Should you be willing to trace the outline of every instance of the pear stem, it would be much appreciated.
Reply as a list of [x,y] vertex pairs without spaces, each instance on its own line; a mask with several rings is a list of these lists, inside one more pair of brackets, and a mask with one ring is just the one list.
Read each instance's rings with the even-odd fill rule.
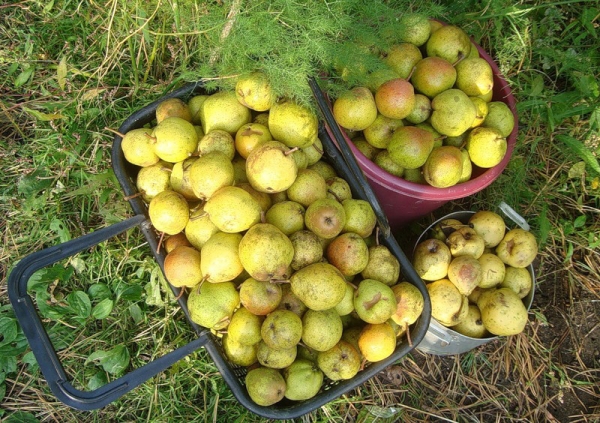
[[125,135],[118,131],[108,127],[105,127],[104,129],[117,135],[124,139]]
[[156,253],[158,254],[162,245],[164,239],[165,233],[163,232],[161,232],[158,244],[157,243]]
[[324,153],[324,151],[318,147],[313,143],[312,146],[319,154],[323,155]]
[[144,194],[144,192],[142,191],[137,193],[136,193],[129,196],[125,196],[122,198],[126,201],[128,201],[130,200],[138,197]]
[[292,154],[296,151],[299,150],[299,147],[295,147],[291,149],[285,152],[284,151],[284,155],[288,156]]
[[269,280],[270,283],[277,284],[290,283],[292,282],[288,279],[279,279],[273,278]]
[[412,338],[411,340],[410,332],[410,328],[407,322],[404,322],[404,327],[407,337],[408,342],[410,347],[413,347]]
[[184,295],[186,291],[186,287],[184,286],[182,286],[176,298],[174,299],[177,301]]
[[406,77],[406,81],[410,81],[411,78],[413,74],[416,69],[416,65],[415,67],[414,65],[410,72],[408,76]]

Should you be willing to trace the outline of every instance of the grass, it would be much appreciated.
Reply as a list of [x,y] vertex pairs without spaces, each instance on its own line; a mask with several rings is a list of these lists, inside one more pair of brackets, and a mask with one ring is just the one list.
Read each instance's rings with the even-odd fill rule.
[[[111,134],[105,127],[117,128],[129,114],[187,81],[210,75],[215,86],[226,86],[235,66],[243,68],[265,53],[259,43],[263,33],[237,32],[234,22],[230,38],[223,35],[230,9],[219,4],[190,1],[66,1],[42,2],[26,0],[0,6],[0,199],[0,226],[3,236],[0,252],[0,418],[4,421],[260,421],[255,415],[239,405],[203,348],[104,408],[89,412],[75,411],[57,400],[49,389],[17,323],[7,297],[6,278],[17,261],[31,253],[87,234],[126,218],[131,213],[110,167]],[[447,357],[431,356],[416,351],[350,393],[299,419],[305,422],[336,421],[555,421],[590,422],[600,420],[599,397],[600,363],[598,353],[600,278],[600,234],[599,97],[598,5],[592,1],[467,1],[435,8],[436,17],[462,26],[494,57],[517,98],[520,130],[516,149],[505,172],[490,187],[471,197],[450,203],[435,213],[436,218],[453,209],[495,209],[501,197],[527,219],[541,243],[536,269],[538,286],[525,333],[494,341],[465,354]],[[42,317],[68,375],[80,389],[92,389],[192,340],[193,333],[165,283],[139,230],[132,230],[38,273],[30,289],[36,296]],[[282,67],[275,61],[266,64],[281,91],[303,92],[303,77],[314,64],[293,62],[300,55],[314,55],[319,43],[344,26],[342,20],[320,19],[303,28],[310,36],[285,58],[295,65]],[[434,216],[428,216],[398,237],[408,244]],[[293,7],[279,22],[300,22]],[[276,25],[268,39],[289,41]],[[229,42],[244,46],[236,56]],[[211,54],[221,54],[223,60],[210,63]],[[202,48],[207,45],[222,45],[214,52]],[[342,7],[335,3],[314,2],[320,6]],[[256,2],[256,10],[263,10],[265,2]],[[361,3],[348,1],[349,8]]]

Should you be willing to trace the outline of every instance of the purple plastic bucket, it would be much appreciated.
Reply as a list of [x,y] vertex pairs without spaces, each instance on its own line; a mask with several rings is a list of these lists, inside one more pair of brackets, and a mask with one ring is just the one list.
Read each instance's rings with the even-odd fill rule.
[[[508,84],[501,74],[497,65],[489,55],[478,45],[474,43],[478,50],[480,56],[486,60],[492,68],[494,76],[494,84],[492,101],[501,101],[507,104],[514,116],[514,127],[511,133],[507,138],[507,151],[502,161],[493,168],[485,169],[479,168],[473,165],[473,176],[469,181],[447,188],[437,188],[427,185],[411,182],[388,173],[375,164],[359,151],[347,137],[346,140],[371,186],[389,221],[392,230],[396,230],[426,215],[439,208],[449,201],[466,197],[482,190],[491,184],[502,173],[509,161],[515,146],[518,129],[518,121],[516,109],[516,101]],[[327,131],[331,134],[331,129],[327,126]]]

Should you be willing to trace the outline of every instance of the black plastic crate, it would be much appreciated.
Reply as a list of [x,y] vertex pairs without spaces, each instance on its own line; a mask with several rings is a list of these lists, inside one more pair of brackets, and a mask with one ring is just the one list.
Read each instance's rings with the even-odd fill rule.
[[[122,376],[94,391],[80,391],[70,383],[38,314],[34,303],[27,292],[27,282],[36,271],[75,254],[136,226],[142,231],[148,243],[148,249],[163,271],[165,250],[158,251],[159,236],[153,228],[147,215],[147,206],[137,194],[135,179],[139,168],[126,161],[121,149],[121,136],[115,136],[112,149],[112,167],[134,214],[131,218],[65,243],[36,252],[22,259],[15,267],[8,279],[8,293],[16,315],[29,342],[30,346],[53,393],[62,402],[71,407],[82,410],[93,410],[107,405],[167,368],[182,358],[201,347],[205,348],[237,400],[250,411],[265,418],[278,419],[290,419],[299,417],[322,406],[355,388],[403,357],[415,348],[424,337],[429,326],[431,310],[428,294],[425,285],[392,235],[386,218],[361,171],[356,172],[356,163],[347,164],[348,156],[338,149],[321,124],[319,136],[324,148],[324,157],[351,186],[354,197],[370,201],[378,217],[379,242],[389,248],[401,264],[401,278],[415,285],[423,295],[426,303],[421,317],[410,327],[412,345],[405,339],[398,343],[395,352],[385,360],[369,364],[352,379],[335,382],[325,380],[321,391],[311,399],[303,401],[292,401],[285,399],[269,407],[259,406],[250,399],[244,383],[246,369],[229,362],[222,350],[220,338],[190,320],[185,295],[180,297],[178,301],[197,337],[186,345]],[[153,123],[157,105],[167,98],[177,97],[187,101],[192,95],[208,94],[201,82],[188,84],[153,102],[130,116],[119,128],[120,134]],[[173,293],[179,297],[179,289],[172,287]]]

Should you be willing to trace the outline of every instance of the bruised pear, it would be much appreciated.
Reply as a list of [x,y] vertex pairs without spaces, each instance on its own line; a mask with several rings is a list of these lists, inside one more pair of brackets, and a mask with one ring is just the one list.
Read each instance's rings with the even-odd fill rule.
[[511,288],[498,288],[482,293],[478,301],[481,312],[481,316],[483,324],[490,333],[499,336],[507,336],[517,334],[523,331],[528,320],[527,309],[517,294]]
[[356,312],[362,320],[368,323],[377,324],[385,322],[395,313],[397,306],[396,298],[391,288],[383,283],[373,279],[364,279],[359,284],[354,297],[354,307]]
[[348,232],[338,236],[331,241],[327,247],[326,256],[329,262],[341,271],[344,276],[353,276],[362,272],[368,263],[369,257],[369,251],[365,241],[361,236],[353,232]]
[[235,88],[235,93],[238,100],[241,104],[252,110],[260,112],[268,111],[273,103],[275,97],[268,77],[265,73],[257,71],[240,76],[237,81]]
[[310,264],[321,261],[323,257],[323,246],[317,235],[308,230],[300,230],[289,235],[290,240],[294,248],[294,255],[291,264],[292,270],[298,270]]
[[325,351],[318,352],[317,357],[317,363],[319,367],[328,378],[332,380],[345,380],[350,379],[356,375],[360,369],[361,361],[360,353],[352,344],[344,340],[340,340],[335,346]]
[[536,257],[538,248],[536,238],[532,233],[520,228],[515,228],[508,231],[496,248],[496,254],[506,265],[518,268],[524,268],[530,265]]
[[423,279],[427,281],[433,281],[447,277],[448,267],[452,258],[450,250],[444,242],[436,238],[432,238],[420,242],[415,248],[413,255],[413,266],[418,275]]

